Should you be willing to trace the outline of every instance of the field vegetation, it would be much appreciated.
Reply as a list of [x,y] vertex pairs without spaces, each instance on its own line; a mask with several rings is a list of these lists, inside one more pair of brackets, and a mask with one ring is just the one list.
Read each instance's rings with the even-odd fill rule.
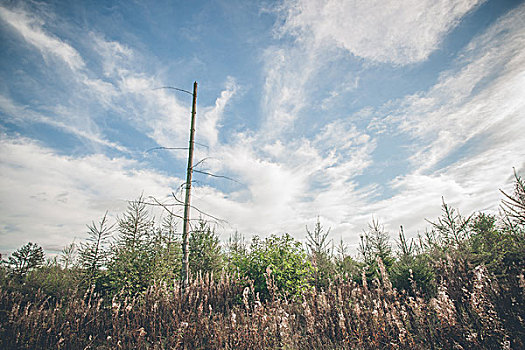
[[58,256],[46,260],[41,246],[28,243],[3,260],[0,269],[0,348],[5,349],[525,349],[525,183],[516,173],[513,192],[504,195],[499,215],[476,213],[466,217],[443,201],[442,216],[430,222],[431,228],[413,239],[407,239],[401,227],[394,240],[379,222],[373,220],[361,236],[358,257],[350,256],[344,243],[332,241],[329,230],[318,221],[313,227],[306,228],[304,245],[289,235],[254,237],[249,242],[238,232],[222,245],[211,223],[202,220],[195,223],[189,240],[191,280],[185,290],[181,288],[181,241],[175,217],[168,216],[156,221],[143,198],[130,202],[127,211],[111,226],[107,215],[90,225],[84,242],[67,246]]

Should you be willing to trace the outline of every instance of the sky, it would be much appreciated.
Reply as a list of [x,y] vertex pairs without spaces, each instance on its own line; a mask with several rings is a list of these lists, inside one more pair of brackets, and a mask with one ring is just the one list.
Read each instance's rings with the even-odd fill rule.
[[[180,198],[186,170],[187,150],[151,150],[158,147],[188,148],[191,95],[164,87],[169,86],[192,91],[193,82],[198,81],[195,156],[196,170],[227,177],[215,177],[195,172],[191,203],[200,210],[221,219],[215,230],[224,241],[236,230],[246,236],[288,233],[304,242],[306,229],[319,219],[334,241],[343,240],[354,253],[361,233],[373,219],[380,221],[395,240],[401,224],[409,238],[423,232],[440,213],[443,200],[467,215],[474,212],[497,213],[503,190],[512,191],[513,168],[522,175],[525,169],[525,2],[512,0],[298,0],[267,1],[223,0],[197,1],[0,1],[0,253],[7,254],[31,240],[53,255],[69,243],[86,239],[86,225],[101,218],[106,211],[113,221],[126,209],[127,202],[142,196],[168,203],[173,193]],[[203,215],[193,209],[192,219]]]

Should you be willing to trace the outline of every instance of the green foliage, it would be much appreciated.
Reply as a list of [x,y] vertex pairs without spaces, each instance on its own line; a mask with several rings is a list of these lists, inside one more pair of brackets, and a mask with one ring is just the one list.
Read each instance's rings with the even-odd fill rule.
[[497,229],[495,216],[480,213],[471,220],[470,227],[471,231],[470,248],[475,263],[481,263],[486,262],[499,264],[505,252],[500,250],[501,246],[505,245],[503,241],[505,235]]
[[311,262],[314,268],[314,285],[318,288],[327,288],[331,278],[333,278],[335,271],[335,266],[332,261],[333,252],[330,248],[331,241],[328,237],[330,230],[325,231],[320,222],[319,216],[312,232],[310,231],[306,225],[306,236],[307,242],[306,244]]
[[155,229],[155,233],[153,239],[154,263],[153,272],[153,278],[157,281],[166,280],[170,281],[179,278],[181,273],[182,259],[182,248],[180,239],[178,237],[174,215],[169,215],[163,219],[161,227]]
[[341,238],[340,242],[337,247],[337,254],[335,258],[335,274],[343,278],[343,280],[351,280],[358,279],[361,275],[363,264],[357,261],[348,255],[348,250],[342,238]]
[[62,265],[63,268],[67,270],[67,269],[75,266],[76,260],[76,244],[73,242],[63,248],[59,257],[59,260]]
[[226,266],[228,272],[233,273],[238,272],[238,268],[246,258],[248,252],[248,248],[244,235],[243,235],[236,231],[234,234],[229,237],[226,247],[226,253],[225,258],[227,263]]
[[137,200],[129,202],[127,210],[122,217],[118,219],[118,230],[119,234],[117,240],[117,244],[121,250],[130,251],[141,250],[147,245],[154,226],[154,222],[150,217],[142,196],[137,199]]
[[[88,227],[88,235],[87,242],[82,242],[79,251],[79,263],[86,282],[89,285],[97,282],[101,272],[101,268],[105,267],[107,256],[108,258],[107,242],[111,235],[113,230],[113,226],[108,224],[107,211],[106,213],[97,225],[93,222]],[[72,251],[73,247],[66,247],[63,253],[62,258],[67,266],[72,258]]]
[[363,267],[363,264],[357,261],[350,256],[346,256],[341,259],[337,259],[335,264],[336,274],[341,277],[345,280],[357,280],[360,278]]
[[193,276],[195,276],[200,272],[204,274],[207,273],[212,273],[216,274],[221,271],[224,265],[224,258],[221,249],[219,238],[216,234],[204,220],[199,220],[196,228],[190,233],[189,242],[189,260],[190,270]]
[[[253,280],[255,291],[258,292],[263,300],[267,299],[275,292],[280,295],[287,297],[293,297],[298,296],[308,288],[308,282],[311,278],[313,274],[313,268],[301,244],[293,239],[290,235],[285,234],[282,236],[271,235],[263,240],[256,236],[252,240],[248,254],[243,255],[239,254],[233,262],[233,264],[241,275]],[[276,290],[271,290],[274,286]]]
[[513,231],[506,230],[505,227],[498,228],[495,216],[480,213],[472,219],[470,225],[471,233],[471,237],[469,241],[469,252],[471,261],[477,265],[482,264],[488,267],[490,271],[499,276],[508,272],[506,267],[516,266],[525,266],[525,257],[523,253],[525,250],[525,241],[524,236]]
[[30,242],[13,252],[8,259],[7,264],[9,271],[12,275],[20,278],[25,276],[29,272],[34,269],[40,267],[44,262],[44,252],[42,248],[36,244]]
[[435,281],[435,277],[428,254],[417,254],[416,250],[416,246],[413,241],[407,242],[402,226],[399,233],[398,250],[398,258],[391,268],[391,279],[393,286],[400,290],[404,290],[413,295],[423,295],[428,298],[434,296],[436,291]]
[[306,225],[306,230],[307,248],[310,254],[315,257],[324,255],[325,256],[331,256],[330,246],[331,240],[328,240],[328,236],[330,232],[330,228],[325,232],[322,226],[318,217],[313,231],[310,231]]
[[359,250],[364,262],[366,270],[366,278],[370,281],[375,278],[380,278],[380,273],[378,263],[379,258],[389,272],[395,260],[393,256],[389,233],[385,231],[383,225],[380,225],[377,220],[373,220],[368,226],[368,230],[364,231],[360,241]]
[[67,298],[74,293],[80,282],[80,271],[76,268],[70,268],[66,269],[61,267],[56,261],[51,261],[41,267],[30,271],[25,278],[23,284],[15,288],[26,293],[36,294],[38,292],[42,293],[56,300],[62,300]]
[[141,197],[137,200],[129,203],[127,211],[118,221],[118,235],[109,252],[106,271],[98,270],[101,275],[100,284],[106,289],[113,293],[122,291],[130,295],[142,292],[155,281],[172,280],[180,276],[181,262],[181,250],[180,243],[177,238],[175,220],[171,215],[164,219],[161,225],[157,227]]
[[383,225],[380,225],[377,220],[373,220],[368,226],[368,230],[364,231],[360,242],[359,251],[365,263],[368,265],[373,265],[379,256],[385,265],[390,267],[393,261],[392,250],[389,240],[390,238],[388,232],[385,231]]
[[152,268],[153,258],[150,251],[137,249],[131,250],[119,248],[112,252],[114,255],[110,261],[104,277],[104,285],[114,292],[122,291],[131,295],[144,291],[152,282]]
[[502,201],[502,208],[505,219],[504,221],[506,229],[511,232],[525,234],[525,181],[514,171],[515,183],[514,188],[514,192],[511,196],[503,191],[501,191],[506,198]]
[[56,257],[45,262],[43,249],[37,245],[32,243],[28,243],[15,251],[0,269],[0,287],[4,289],[21,293],[30,300],[32,296],[38,293],[42,293],[51,299],[58,300],[68,297],[73,290],[77,288],[79,281],[79,271],[71,263],[66,269],[60,266]]
[[118,291],[123,290],[127,293],[132,294],[145,290],[151,282],[153,277],[153,269],[155,256],[152,247],[151,239],[153,235],[154,222],[149,216],[146,206],[141,197],[137,200],[131,201],[128,205],[127,211],[118,220],[118,235],[116,241],[112,246],[109,260],[104,278],[105,287],[113,291]]
[[231,234],[228,240],[228,241],[226,249],[227,248],[228,255],[245,254],[246,254],[247,250],[247,247],[244,236],[237,231],[232,235]]
[[445,203],[444,199],[442,199],[442,216],[435,221],[436,222],[428,221],[439,238],[439,243],[443,248],[452,247],[459,247],[463,241],[465,241],[469,236],[469,224],[471,217],[464,217],[455,209]]
[[[10,278],[9,280],[7,268],[5,267],[4,262],[3,260],[0,260],[0,287],[4,288],[8,285]],[[0,253],[0,257],[1,259],[1,255]]]

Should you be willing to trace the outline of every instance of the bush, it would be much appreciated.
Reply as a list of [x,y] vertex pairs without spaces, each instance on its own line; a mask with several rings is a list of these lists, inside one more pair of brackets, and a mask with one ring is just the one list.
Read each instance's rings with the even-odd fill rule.
[[293,297],[300,296],[308,287],[308,283],[313,274],[313,269],[306,253],[299,242],[295,241],[291,236],[285,234],[282,236],[273,235],[263,240],[256,236],[253,239],[248,253],[236,255],[233,259],[232,264],[239,273],[253,281],[256,293],[260,293],[261,299],[265,300],[277,294],[286,297]]

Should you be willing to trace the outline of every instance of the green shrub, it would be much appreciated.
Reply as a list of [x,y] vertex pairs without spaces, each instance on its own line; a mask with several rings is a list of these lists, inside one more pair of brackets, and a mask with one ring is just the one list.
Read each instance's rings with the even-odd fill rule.
[[[246,276],[253,281],[256,292],[260,293],[261,299],[265,300],[276,293],[286,297],[291,297],[298,296],[308,288],[308,283],[313,274],[313,268],[301,244],[293,239],[290,235],[285,234],[281,236],[272,235],[262,240],[257,236],[253,238],[248,253],[235,256],[232,261],[233,265],[242,276]],[[275,286],[275,290],[271,289]]]

